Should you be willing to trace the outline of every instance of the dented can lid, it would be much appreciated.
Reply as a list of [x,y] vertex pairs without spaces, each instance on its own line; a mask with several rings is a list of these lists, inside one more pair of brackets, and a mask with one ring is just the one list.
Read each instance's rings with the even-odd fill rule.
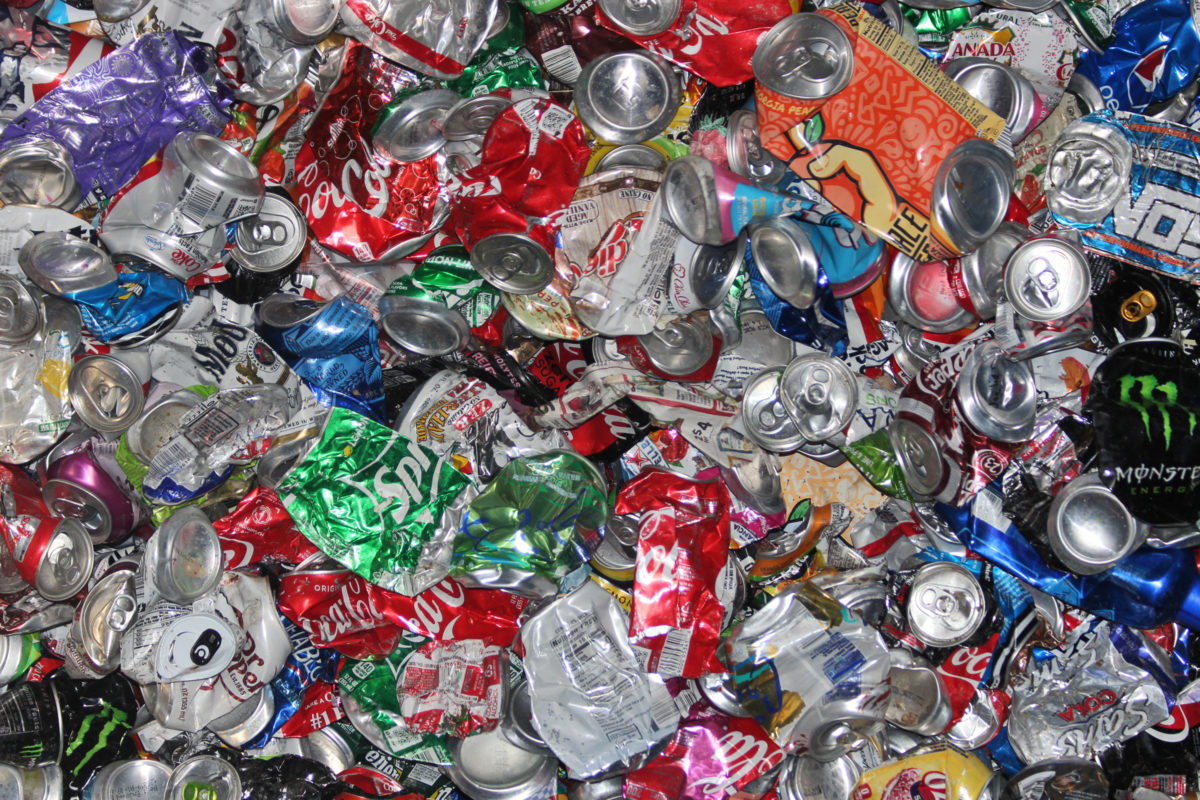
[[808,441],[825,441],[847,428],[857,408],[858,390],[854,376],[842,360],[819,353],[812,353],[795,358],[784,370],[780,379],[780,398],[784,407],[794,420],[801,435]]
[[19,345],[32,339],[41,327],[42,317],[42,305],[26,285],[13,276],[0,273],[0,346]]
[[909,587],[905,612],[910,631],[922,642],[931,647],[950,647],[967,641],[978,631],[986,616],[988,608],[983,589],[974,574],[959,564],[942,561],[926,564],[917,571]]
[[933,217],[958,252],[965,253],[974,249],[996,230],[1007,214],[1016,177],[1016,169],[1012,158],[995,144],[983,139],[968,139],[954,148],[939,167],[933,186]]
[[398,162],[411,162],[420,160],[434,154],[445,142],[442,125],[449,110],[461,101],[461,97],[457,93],[444,89],[430,89],[413,94],[388,108],[372,134],[372,143],[381,154]]
[[751,64],[755,79],[767,88],[786,97],[815,100],[829,97],[845,88],[850,83],[854,69],[854,54],[849,38],[839,25],[827,16],[813,12],[800,12],[784,18],[759,39]]
[[601,140],[615,144],[634,144],[653,138],[665,130],[678,111],[682,93],[680,81],[667,61],[660,56],[641,50],[609,53],[593,60],[584,67],[576,84],[574,97],[580,120]]
[[937,437],[923,427],[908,419],[897,417],[887,429],[889,437],[906,482],[912,492],[920,498],[934,497],[945,487],[949,476],[949,470],[942,453],[943,445]]
[[1067,240],[1053,236],[1044,236],[1028,240],[1013,251],[1006,266],[1004,286],[1007,299],[1021,316],[1037,321],[1050,321],[1060,319],[1080,309],[1090,296],[1092,285],[1091,271],[1085,254],[1079,246]]
[[1059,491],[1050,506],[1046,531],[1052,551],[1066,567],[1077,574],[1088,575],[1104,571],[1122,559],[1145,541],[1147,530],[1130,512],[1117,496],[1103,483],[1097,472],[1078,476]]
[[744,427],[749,438],[765,450],[778,453],[792,452],[805,442],[803,432],[783,403],[780,392],[780,381],[784,371],[783,367],[774,367],[760,371],[747,381],[742,399],[740,411]]
[[1011,443],[1027,441],[1033,435],[1037,411],[1037,388],[1032,370],[1027,362],[1014,361],[1006,357],[995,340],[989,340],[976,346],[963,365],[956,382],[956,397],[958,406],[969,426],[992,441]]
[[68,377],[68,389],[71,401],[80,419],[97,431],[108,433],[119,433],[129,428],[142,412],[145,398],[143,383],[130,366],[112,355],[94,354],[85,357],[74,363]]
[[670,29],[680,14],[682,6],[681,0],[599,0],[599,7],[616,25],[626,32],[635,36],[644,37],[654,36]]
[[453,738],[448,741],[453,761],[444,767],[446,773],[457,787],[476,800],[516,800],[532,796],[553,786],[558,767],[558,760],[550,753],[538,753],[512,745],[498,728],[461,739]]
[[689,318],[677,318],[669,322],[666,326],[636,337],[638,342],[655,368],[672,376],[688,376],[707,363],[712,356],[714,345],[713,335],[705,324]]
[[51,139],[18,141],[0,151],[0,201],[6,204],[26,204],[57,207],[68,210],[74,209],[81,202],[81,189],[76,179],[70,154],[63,146]]
[[445,355],[460,349],[471,339],[470,326],[460,313],[430,299],[388,295],[379,300],[380,324],[386,334],[396,343],[420,355]]
[[555,275],[553,258],[544,247],[525,233],[495,233],[479,239],[470,250],[471,263],[485,280],[502,291],[512,294],[523,295],[535,294],[546,288]]

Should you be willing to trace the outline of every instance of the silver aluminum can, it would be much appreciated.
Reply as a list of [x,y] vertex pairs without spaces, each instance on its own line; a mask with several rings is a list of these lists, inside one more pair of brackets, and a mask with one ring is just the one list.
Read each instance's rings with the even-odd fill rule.
[[644,144],[626,144],[615,147],[604,154],[597,163],[593,171],[597,173],[613,169],[648,169],[660,173],[665,170],[668,162],[667,158],[662,152]]
[[81,202],[81,190],[73,172],[73,163],[69,153],[59,143],[49,140],[24,140],[11,145],[0,151],[0,202],[7,204],[25,204],[57,207],[72,211]]
[[554,263],[551,254],[540,244],[531,237],[522,233],[496,233],[481,238],[470,248],[471,263],[486,281],[504,292],[517,295],[536,294],[546,287],[554,277]]
[[42,304],[25,284],[14,277],[6,274],[0,274],[0,347],[9,347],[23,344],[33,338],[41,328],[42,318]]
[[56,764],[47,765],[31,769],[23,769],[6,764],[0,764],[0,796],[22,800],[60,800],[63,796],[63,773],[61,767]]
[[598,6],[609,19],[625,32],[637,37],[650,37],[664,32],[670,29],[680,15],[682,8],[681,0],[599,0]]
[[88,355],[73,364],[68,377],[68,390],[72,404],[79,418],[90,427],[99,432],[115,434],[127,430],[140,415],[144,407],[145,392],[142,380],[129,365],[113,355]]
[[527,682],[522,682],[507,693],[504,715],[500,722],[500,731],[510,743],[524,750],[544,754],[551,753],[533,723],[531,699]]
[[831,19],[817,13],[801,12],[784,18],[759,39],[751,64],[756,80],[770,90],[787,97],[814,100],[827,98],[845,88],[852,78],[854,66],[853,48],[845,32]]
[[434,154],[444,145],[443,122],[450,109],[460,102],[460,96],[453,91],[442,89],[431,89],[416,93],[404,98],[383,111],[381,117],[372,134],[372,143],[377,153],[398,162],[415,162]]
[[996,442],[1017,443],[1026,441],[1033,435],[1037,412],[1037,388],[1032,370],[1026,362],[1014,361],[1006,357],[993,339],[978,345],[967,358],[956,381],[955,398],[957,406],[967,424],[978,433]]
[[1092,286],[1091,272],[1086,256],[1080,247],[1068,240],[1052,236],[1043,236],[1029,240],[1014,250],[1007,263],[1004,286],[1006,297],[1017,312],[1028,319],[1045,322],[1061,319],[1079,310],[1090,297]]
[[807,309],[816,301],[821,270],[816,250],[801,224],[787,217],[778,217],[750,226],[749,243],[753,263],[766,283],[778,297],[796,308]]
[[937,496],[947,487],[951,471],[943,453],[944,445],[938,437],[913,421],[897,417],[888,428],[888,435],[905,480],[911,492],[920,500],[926,500]]
[[857,408],[858,390],[854,376],[843,361],[819,353],[813,353],[795,358],[783,371],[779,385],[780,398],[789,415],[793,418],[801,435],[808,441],[825,441],[844,430],[851,420]]
[[97,17],[101,22],[114,23],[127,19],[143,9],[149,4],[151,0],[93,0],[93,7]]
[[284,292],[277,292],[265,298],[259,305],[255,313],[257,325],[280,330],[285,330],[309,321],[319,315],[327,303]]
[[252,696],[241,702],[230,712],[210,722],[206,727],[228,745],[235,747],[241,747],[259,735],[272,720],[275,710],[274,694],[267,686],[256,691]]
[[270,0],[271,16],[275,28],[290,42],[296,45],[314,45],[322,41],[331,33],[338,23],[338,14],[341,4],[335,0]]
[[971,56],[949,60],[943,67],[945,74],[961,86],[966,92],[1006,121],[1004,133],[1009,144],[1015,144],[1021,141],[1030,130],[1034,122],[1039,103],[1037,95],[1031,82],[1015,69],[992,59],[976,56]]
[[1149,531],[1102,482],[1098,473],[1088,473],[1077,477],[1059,491],[1050,506],[1046,529],[1051,549],[1067,568],[1080,575],[1096,574],[1110,568],[1143,543]]
[[242,784],[237,770],[231,763],[213,755],[201,755],[185,760],[175,768],[167,785],[164,800],[195,800],[194,796],[197,788],[206,789],[206,800],[240,800],[243,793]]
[[975,696],[971,699],[958,720],[944,734],[948,741],[961,749],[968,750],[979,749],[995,738],[1002,726],[1002,722],[985,689],[977,689]]
[[274,192],[269,192],[264,197],[262,206],[256,214],[241,221],[237,226],[232,257],[237,264],[249,271],[258,275],[276,274],[285,270],[300,258],[306,244],[308,230],[306,219],[294,203]]
[[852,791],[863,773],[883,763],[884,759],[881,749],[874,738],[870,738],[858,749],[826,761],[804,756],[788,759],[779,777],[777,792],[780,800],[851,800]]
[[223,559],[220,542],[215,529],[201,510],[195,506],[186,506],[174,512],[147,541],[142,570],[147,590],[173,603],[187,605],[216,588],[223,574]]
[[953,712],[945,684],[940,674],[931,664],[901,648],[893,649],[889,680],[891,691],[885,719],[892,724],[923,736],[936,736],[946,730],[952,722]]
[[1132,144],[1119,125],[1077,119],[1070,123],[1054,142],[1043,180],[1044,191],[1049,209],[1057,216],[1075,223],[1098,223],[1106,218],[1119,198],[1127,194],[1134,155]]
[[455,105],[448,109],[442,121],[442,134],[447,142],[466,141],[484,137],[495,119],[512,104],[512,100],[496,94],[489,94],[459,100]]
[[960,304],[955,296],[946,265],[941,262],[918,262],[903,253],[895,253],[888,277],[887,292],[890,303],[901,320],[914,328],[934,333],[946,333],[962,329],[975,320],[974,315]]
[[38,466],[38,475],[42,483],[42,498],[54,516],[75,518],[83,524],[96,544],[121,540],[134,529],[141,520],[141,508],[99,464],[88,449],[65,453],[55,449]]
[[634,579],[636,567],[636,547],[639,535],[639,524],[637,516],[610,515],[606,523],[604,536],[600,544],[592,554],[590,561],[592,568],[608,579],[624,584],[631,583]]
[[918,569],[909,587],[905,609],[905,615],[910,631],[923,643],[931,647],[951,647],[966,642],[979,630],[989,610],[984,591],[975,575],[961,565],[950,562],[933,562]]
[[945,233],[958,252],[966,253],[976,248],[998,228],[1007,213],[1016,179],[1014,160],[998,146],[983,139],[968,139],[954,148],[939,167],[932,188],[933,217],[936,223]]
[[682,94],[680,81],[667,61],[660,56],[640,50],[606,54],[588,63],[584,68],[576,84],[574,98],[580,119],[599,139],[615,144],[634,144],[651,139],[664,131],[677,113]]
[[714,352],[714,338],[706,323],[690,318],[675,318],[664,327],[636,337],[653,367],[671,376],[682,377],[694,373],[708,362]]
[[180,234],[193,235],[256,213],[262,206],[265,190],[257,168],[233,146],[211,135],[186,131],[179,134],[169,142],[163,152],[162,183],[166,201],[175,209],[174,221]]
[[781,367],[772,367],[760,371],[747,381],[741,402],[740,413],[747,436],[756,444],[769,452],[786,453],[794,451],[806,441],[803,432],[783,403],[780,392],[780,380],[785,370]]
[[76,678],[97,679],[116,670],[120,665],[120,638],[132,625],[136,619],[138,610],[138,597],[134,569],[121,569],[103,577],[90,589],[77,610],[68,635],[64,656],[68,673]]
[[533,752],[511,744],[498,728],[461,739],[453,738],[448,741],[453,761],[443,769],[457,787],[473,800],[517,800],[534,796],[553,789],[559,763],[553,754]]
[[18,262],[27,278],[36,286],[51,295],[61,295],[86,291],[116,283],[118,274],[107,253],[101,248],[67,232],[56,231],[39,233],[27,241],[22,247],[18,256]]
[[430,356],[445,355],[460,349],[471,341],[471,331],[466,319],[459,313],[435,301],[421,298],[387,295],[379,300],[380,326],[393,342],[417,354]]
[[303,749],[305,757],[315,760],[325,765],[335,775],[352,767],[357,762],[349,741],[331,726],[326,726],[308,735],[303,741]]
[[132,759],[118,761],[107,764],[93,776],[91,786],[91,800],[163,800],[172,775],[172,767],[162,762],[151,759]]
[[776,185],[788,174],[787,165],[778,159],[762,145],[759,136],[756,111],[749,109],[738,109],[729,116],[727,122],[726,153],[730,169],[741,176],[765,185]]
[[787,512],[787,504],[782,493],[782,486],[778,462],[760,455],[749,461],[737,460],[732,468],[720,467],[721,475],[731,493],[740,500],[761,513],[768,515]]
[[94,561],[94,547],[86,529],[77,520],[63,519],[58,524],[40,558],[35,575],[34,585],[38,592],[50,601],[59,602],[73,598],[87,585]]
[[125,432],[126,445],[132,454],[140,461],[148,466],[157,452],[179,431],[179,424],[183,417],[202,401],[201,395],[185,389],[163,397],[143,412]]
[[726,296],[736,280],[742,266],[744,249],[739,243],[735,244],[722,245],[700,244],[695,250],[688,268],[688,278],[691,290],[702,308],[713,309],[719,306]]
[[949,280],[961,304],[980,318],[986,320],[995,318],[997,305],[1004,297],[1004,271],[1006,263],[1014,250],[1029,237],[1027,229],[1017,223],[1005,222],[976,249],[970,253],[949,262]]
[[920,370],[927,363],[938,355],[939,349],[925,338],[921,330],[904,322],[900,322],[897,326],[900,334],[901,348],[893,353],[893,358],[906,381],[910,381]]

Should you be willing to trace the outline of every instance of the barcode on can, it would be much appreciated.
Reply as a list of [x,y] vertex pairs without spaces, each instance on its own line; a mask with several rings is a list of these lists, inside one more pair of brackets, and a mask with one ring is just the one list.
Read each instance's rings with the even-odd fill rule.
[[182,203],[178,209],[179,214],[184,218],[202,228],[211,226],[206,224],[206,220],[217,207],[221,197],[220,193],[213,190],[202,183],[193,178],[185,185]]

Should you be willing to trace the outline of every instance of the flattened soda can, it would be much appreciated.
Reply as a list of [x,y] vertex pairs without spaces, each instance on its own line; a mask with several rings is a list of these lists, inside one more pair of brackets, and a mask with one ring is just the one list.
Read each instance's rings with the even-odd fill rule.
[[461,739],[455,738],[450,739],[452,763],[444,767],[446,773],[460,790],[475,800],[514,800],[518,798],[537,796],[553,788],[558,766],[557,759],[549,752],[536,752],[518,747],[504,738],[500,728]]
[[18,260],[24,274],[37,287],[52,295],[71,297],[115,283],[119,277],[107,253],[102,248],[68,232],[53,231],[40,233],[28,240],[21,249]]
[[120,487],[99,465],[89,451],[82,450],[57,458],[45,468],[41,496],[55,516],[74,518],[86,528],[93,542],[97,544],[124,539],[141,520],[138,506],[122,491]]
[[947,333],[966,328],[974,319],[974,315],[958,301],[950,275],[950,268],[946,262],[919,262],[902,253],[896,253],[888,278],[888,297],[900,319],[919,330],[937,333]]
[[173,138],[163,152],[162,184],[164,200],[174,208],[178,231],[185,235],[195,234],[256,213],[262,207],[265,190],[257,168],[233,146],[213,136],[186,131]]
[[121,569],[104,576],[90,589],[77,610],[64,647],[67,673],[77,678],[96,679],[117,669],[120,665],[120,640],[123,633],[131,627],[137,615],[138,600],[134,569]]
[[851,81],[855,63],[853,50],[849,38],[840,26],[828,17],[808,12],[801,12],[787,17],[778,23],[760,39],[752,60],[752,66],[757,82],[769,89],[786,97],[801,99],[821,99],[829,97],[845,88]]
[[242,796],[243,788],[238,772],[231,763],[214,755],[199,755],[183,761],[173,770],[165,791],[164,800],[237,800]]
[[383,110],[372,134],[372,143],[379,154],[398,162],[415,162],[434,154],[445,144],[446,139],[443,132],[444,120],[448,113],[461,99],[457,93],[444,89],[429,89],[411,94],[392,104]]
[[32,768],[56,763],[63,757],[64,737],[61,702],[54,681],[20,683],[0,696],[0,761],[21,768]]
[[57,207],[72,211],[81,202],[81,189],[75,177],[70,153],[55,141],[45,139],[20,142],[0,152],[0,200],[5,204],[25,204]]
[[0,347],[19,345],[31,340],[41,327],[42,317],[41,303],[21,281],[9,275],[0,274]]
[[220,542],[215,529],[201,510],[195,506],[185,506],[174,512],[147,541],[142,570],[148,591],[173,603],[187,605],[216,588],[222,577],[223,561]]
[[973,429],[992,441],[1010,443],[1026,442],[1033,434],[1037,411],[1037,389],[1032,369],[1024,362],[1013,361],[1003,354],[999,345],[993,339],[978,345],[967,358],[956,381],[956,401],[966,423]]

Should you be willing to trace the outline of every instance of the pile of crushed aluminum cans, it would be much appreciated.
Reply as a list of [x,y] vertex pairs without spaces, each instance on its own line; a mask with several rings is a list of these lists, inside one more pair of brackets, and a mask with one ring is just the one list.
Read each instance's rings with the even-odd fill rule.
[[1200,7],[1177,0],[753,0],[5,0],[0,26],[0,798],[38,800],[1192,800],[1200,789],[1200,440]]

